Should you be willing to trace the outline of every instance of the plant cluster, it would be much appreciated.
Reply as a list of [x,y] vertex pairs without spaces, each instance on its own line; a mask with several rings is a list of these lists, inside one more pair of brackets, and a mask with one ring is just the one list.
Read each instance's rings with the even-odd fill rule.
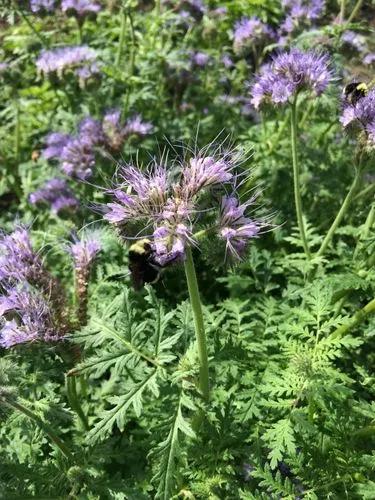
[[375,156],[374,5],[364,0],[268,0],[261,2],[238,0],[7,0],[0,4],[0,410],[0,498],[96,499],[200,499],[266,500],[375,499],[374,315],[375,269]]

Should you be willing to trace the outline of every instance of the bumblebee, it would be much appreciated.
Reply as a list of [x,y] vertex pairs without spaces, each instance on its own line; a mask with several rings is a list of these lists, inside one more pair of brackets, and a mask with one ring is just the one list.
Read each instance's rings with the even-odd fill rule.
[[350,104],[354,105],[361,99],[367,95],[369,89],[368,88],[367,84],[363,82],[352,82],[345,86],[343,93],[344,93],[345,100]]
[[128,258],[129,258],[129,269],[133,284],[135,290],[139,290],[143,287],[145,283],[153,283],[157,282],[161,274],[162,266],[156,263],[150,240],[146,239],[143,239],[136,242],[130,246]]

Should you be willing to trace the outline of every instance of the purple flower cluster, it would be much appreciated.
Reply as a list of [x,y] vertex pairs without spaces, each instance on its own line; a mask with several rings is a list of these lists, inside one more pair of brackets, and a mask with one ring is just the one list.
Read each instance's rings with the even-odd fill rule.
[[203,18],[206,8],[202,0],[177,0],[174,4],[170,0],[166,0],[165,3],[175,8],[182,18],[186,20],[190,19],[195,21],[199,21]]
[[6,295],[0,296],[0,345],[5,348],[9,348],[15,345],[27,342],[40,340],[45,341],[55,341],[59,339],[59,335],[54,325],[53,315],[49,305],[42,295],[27,285],[15,287],[6,289]]
[[32,247],[28,230],[21,226],[15,229],[12,234],[0,234],[0,283],[8,284],[21,282],[25,280],[34,280],[39,273],[41,268],[41,261],[34,251]]
[[329,60],[326,55],[317,53],[313,51],[304,52],[298,49],[293,49],[288,52],[281,53],[274,58],[271,63],[264,66],[251,89],[252,99],[252,103],[257,110],[263,103],[283,104],[289,101],[291,97],[296,96],[298,92],[305,90],[313,92],[319,96],[326,88],[332,78],[332,74],[329,68]]
[[181,163],[174,164],[169,168],[154,162],[145,171],[131,165],[126,165],[121,168],[115,181],[115,188],[110,191],[114,200],[106,205],[104,218],[115,225],[119,226],[123,235],[130,238],[145,236],[145,232],[152,233],[152,245],[156,261],[162,266],[184,259],[186,245],[196,245],[193,231],[195,223],[207,212],[211,214],[216,211],[219,215],[215,226],[217,236],[225,243],[228,255],[239,258],[249,239],[257,235],[261,226],[259,222],[253,221],[244,216],[244,212],[251,203],[240,205],[235,195],[231,196],[220,208],[214,198],[210,198],[213,206],[202,209],[201,202],[209,190],[213,188],[226,191],[229,186],[233,187],[236,178],[234,172],[240,157],[232,152],[225,152],[210,155],[205,151]]
[[101,9],[101,5],[95,1],[87,0],[62,0],[61,4],[61,8],[64,13],[74,16],[81,19],[87,16],[95,16]]
[[346,30],[341,36],[341,41],[347,46],[348,46],[356,51],[361,52],[363,52],[366,48],[366,41],[365,37],[355,32],[350,30]]
[[375,147],[375,89],[371,89],[366,95],[353,104],[351,103],[345,103],[342,115],[340,120],[344,127],[353,127],[363,132],[364,132],[367,144],[371,147]]
[[241,53],[246,50],[246,51],[257,45],[261,44],[272,38],[274,34],[272,29],[255,16],[250,18],[244,17],[239,21],[236,21],[233,38],[234,38],[233,45],[234,51],[237,53]]
[[371,52],[373,53],[367,53],[363,60],[363,63],[366,65],[370,65],[374,63],[375,63],[375,52]]
[[191,61],[193,66],[195,66],[203,68],[207,66],[209,62],[210,58],[209,55],[203,52],[193,52],[191,55]]
[[54,11],[56,2],[55,0],[30,0],[30,10],[34,13],[49,13]]
[[39,56],[36,62],[38,73],[47,76],[54,73],[59,79],[63,78],[64,74],[70,71],[72,71],[79,79],[81,87],[85,84],[86,80],[99,73],[99,68],[96,61],[97,55],[94,50],[86,46],[73,46],[69,47],[65,47],[49,50],[43,50]]
[[300,19],[315,20],[319,18],[323,11],[325,6],[325,0],[282,0],[282,6],[289,10],[289,14],[292,19]]
[[74,136],[56,132],[49,134],[46,138],[46,146],[42,153],[45,159],[57,159],[60,163],[62,171],[70,177],[82,180],[86,180],[92,176],[95,163],[95,149],[99,146],[106,147],[113,151],[117,151],[121,150],[125,140],[132,135],[144,136],[152,130],[152,125],[147,122],[143,122],[139,114],[130,118],[124,123],[121,122],[121,114],[119,110],[112,110],[106,114],[101,122],[89,116],[83,119],[78,126],[78,133]]
[[57,214],[61,211],[67,209],[74,209],[79,206],[79,202],[67,184],[65,180],[58,178],[54,178],[47,181],[43,186],[43,187],[30,194],[29,200],[32,204],[43,203],[49,204],[53,213]]

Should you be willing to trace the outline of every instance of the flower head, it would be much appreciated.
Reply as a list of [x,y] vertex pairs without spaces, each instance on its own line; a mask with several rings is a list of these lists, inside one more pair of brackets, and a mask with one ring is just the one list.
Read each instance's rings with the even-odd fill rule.
[[95,163],[95,157],[92,144],[90,140],[89,141],[82,137],[71,138],[61,152],[61,168],[64,173],[70,177],[82,180],[86,180],[92,176]]
[[209,62],[210,58],[209,55],[203,52],[193,52],[191,55],[191,60],[193,65],[199,67],[203,68],[206,67]]
[[90,143],[94,146],[102,143],[104,139],[103,134],[102,124],[97,120],[96,120],[90,116],[86,116],[78,125],[79,137],[86,143]]
[[39,258],[34,251],[32,247],[28,230],[20,225],[10,235],[0,234],[0,281],[13,283],[25,280],[32,279],[40,269],[41,263]]
[[101,9],[100,4],[94,1],[88,0],[62,0],[61,4],[61,8],[63,12],[67,13],[69,15],[75,16],[81,18],[85,17],[89,15],[96,15]]
[[293,49],[289,52],[283,52],[276,56],[271,63],[264,66],[251,89],[252,97],[252,103],[257,110],[264,102],[271,102],[275,104],[283,104],[287,102],[300,91],[307,90],[319,95],[325,90],[332,78],[332,74],[329,68],[329,61],[327,56],[323,54],[319,54],[313,51],[303,52],[298,49]]
[[75,267],[77,269],[85,269],[89,268],[99,252],[102,248],[101,242],[94,235],[85,237],[80,240],[76,239],[76,241],[70,245],[69,249],[68,249],[73,258]]
[[366,65],[370,65],[374,63],[375,63],[375,52],[371,52],[373,53],[369,53],[364,57],[363,62]]
[[364,133],[369,146],[375,146],[375,89],[370,89],[367,94],[359,99],[354,103],[350,103],[346,102],[344,106],[342,115],[340,120],[344,127],[353,127],[358,129]]
[[30,10],[34,13],[50,13],[54,11],[56,2],[55,0],[30,0]]
[[225,241],[227,254],[231,256],[240,259],[250,239],[258,236],[262,225],[259,221],[253,220],[245,216],[245,212],[253,200],[241,205],[235,196],[224,196],[221,201],[218,229],[218,234],[221,239]]
[[52,159],[56,158],[56,159],[60,157],[64,147],[65,147],[71,138],[70,135],[57,132],[52,132],[46,137],[45,142],[46,146],[43,151],[42,154],[45,159]]
[[137,114],[132,117],[128,119],[125,125],[124,129],[124,133],[125,137],[132,135],[137,135],[142,137],[148,134],[152,131],[153,127],[151,123],[143,121],[141,115]]
[[[36,65],[39,73],[47,76],[52,73],[56,74],[61,79],[66,71],[74,71],[81,79],[83,75],[78,73],[83,69],[88,68],[94,68],[93,64],[96,60],[97,56],[96,52],[92,49],[86,46],[73,46],[71,47],[65,47],[49,50],[42,51],[36,62]],[[91,77],[92,71],[89,71]]]
[[[41,294],[27,285],[20,287],[9,288],[5,296],[0,297],[0,344],[2,347],[9,348],[17,344],[38,340],[49,341],[58,340],[59,334],[54,324],[53,314],[47,301],[43,298]],[[10,312],[13,319],[7,319]]]
[[244,17],[240,20],[236,22],[233,36],[234,40],[234,48],[235,52],[240,53],[245,49],[248,49],[255,45],[263,42],[268,39],[272,38],[273,34],[272,29],[255,16],[250,18]]
[[324,9],[325,1],[323,0],[282,0],[283,6],[290,11],[290,16],[296,19],[301,19],[314,20],[318,18],[322,13]]
[[49,204],[53,213],[58,214],[61,210],[68,209],[75,209],[79,204],[78,200],[68,186],[65,180],[58,178],[54,178],[47,181],[42,188],[30,194],[29,199],[30,203],[35,204],[42,202]]

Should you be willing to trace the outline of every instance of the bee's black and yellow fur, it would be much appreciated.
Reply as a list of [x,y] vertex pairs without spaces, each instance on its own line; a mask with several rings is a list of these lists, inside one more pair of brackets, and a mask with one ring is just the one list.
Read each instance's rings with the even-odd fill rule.
[[362,82],[352,82],[345,86],[344,91],[345,100],[350,104],[355,105],[359,100],[367,95],[369,89],[366,83]]
[[137,290],[141,289],[145,283],[155,283],[160,277],[162,267],[155,262],[154,255],[150,240],[146,239],[142,239],[137,241],[129,247],[129,268],[131,275],[134,288]]

